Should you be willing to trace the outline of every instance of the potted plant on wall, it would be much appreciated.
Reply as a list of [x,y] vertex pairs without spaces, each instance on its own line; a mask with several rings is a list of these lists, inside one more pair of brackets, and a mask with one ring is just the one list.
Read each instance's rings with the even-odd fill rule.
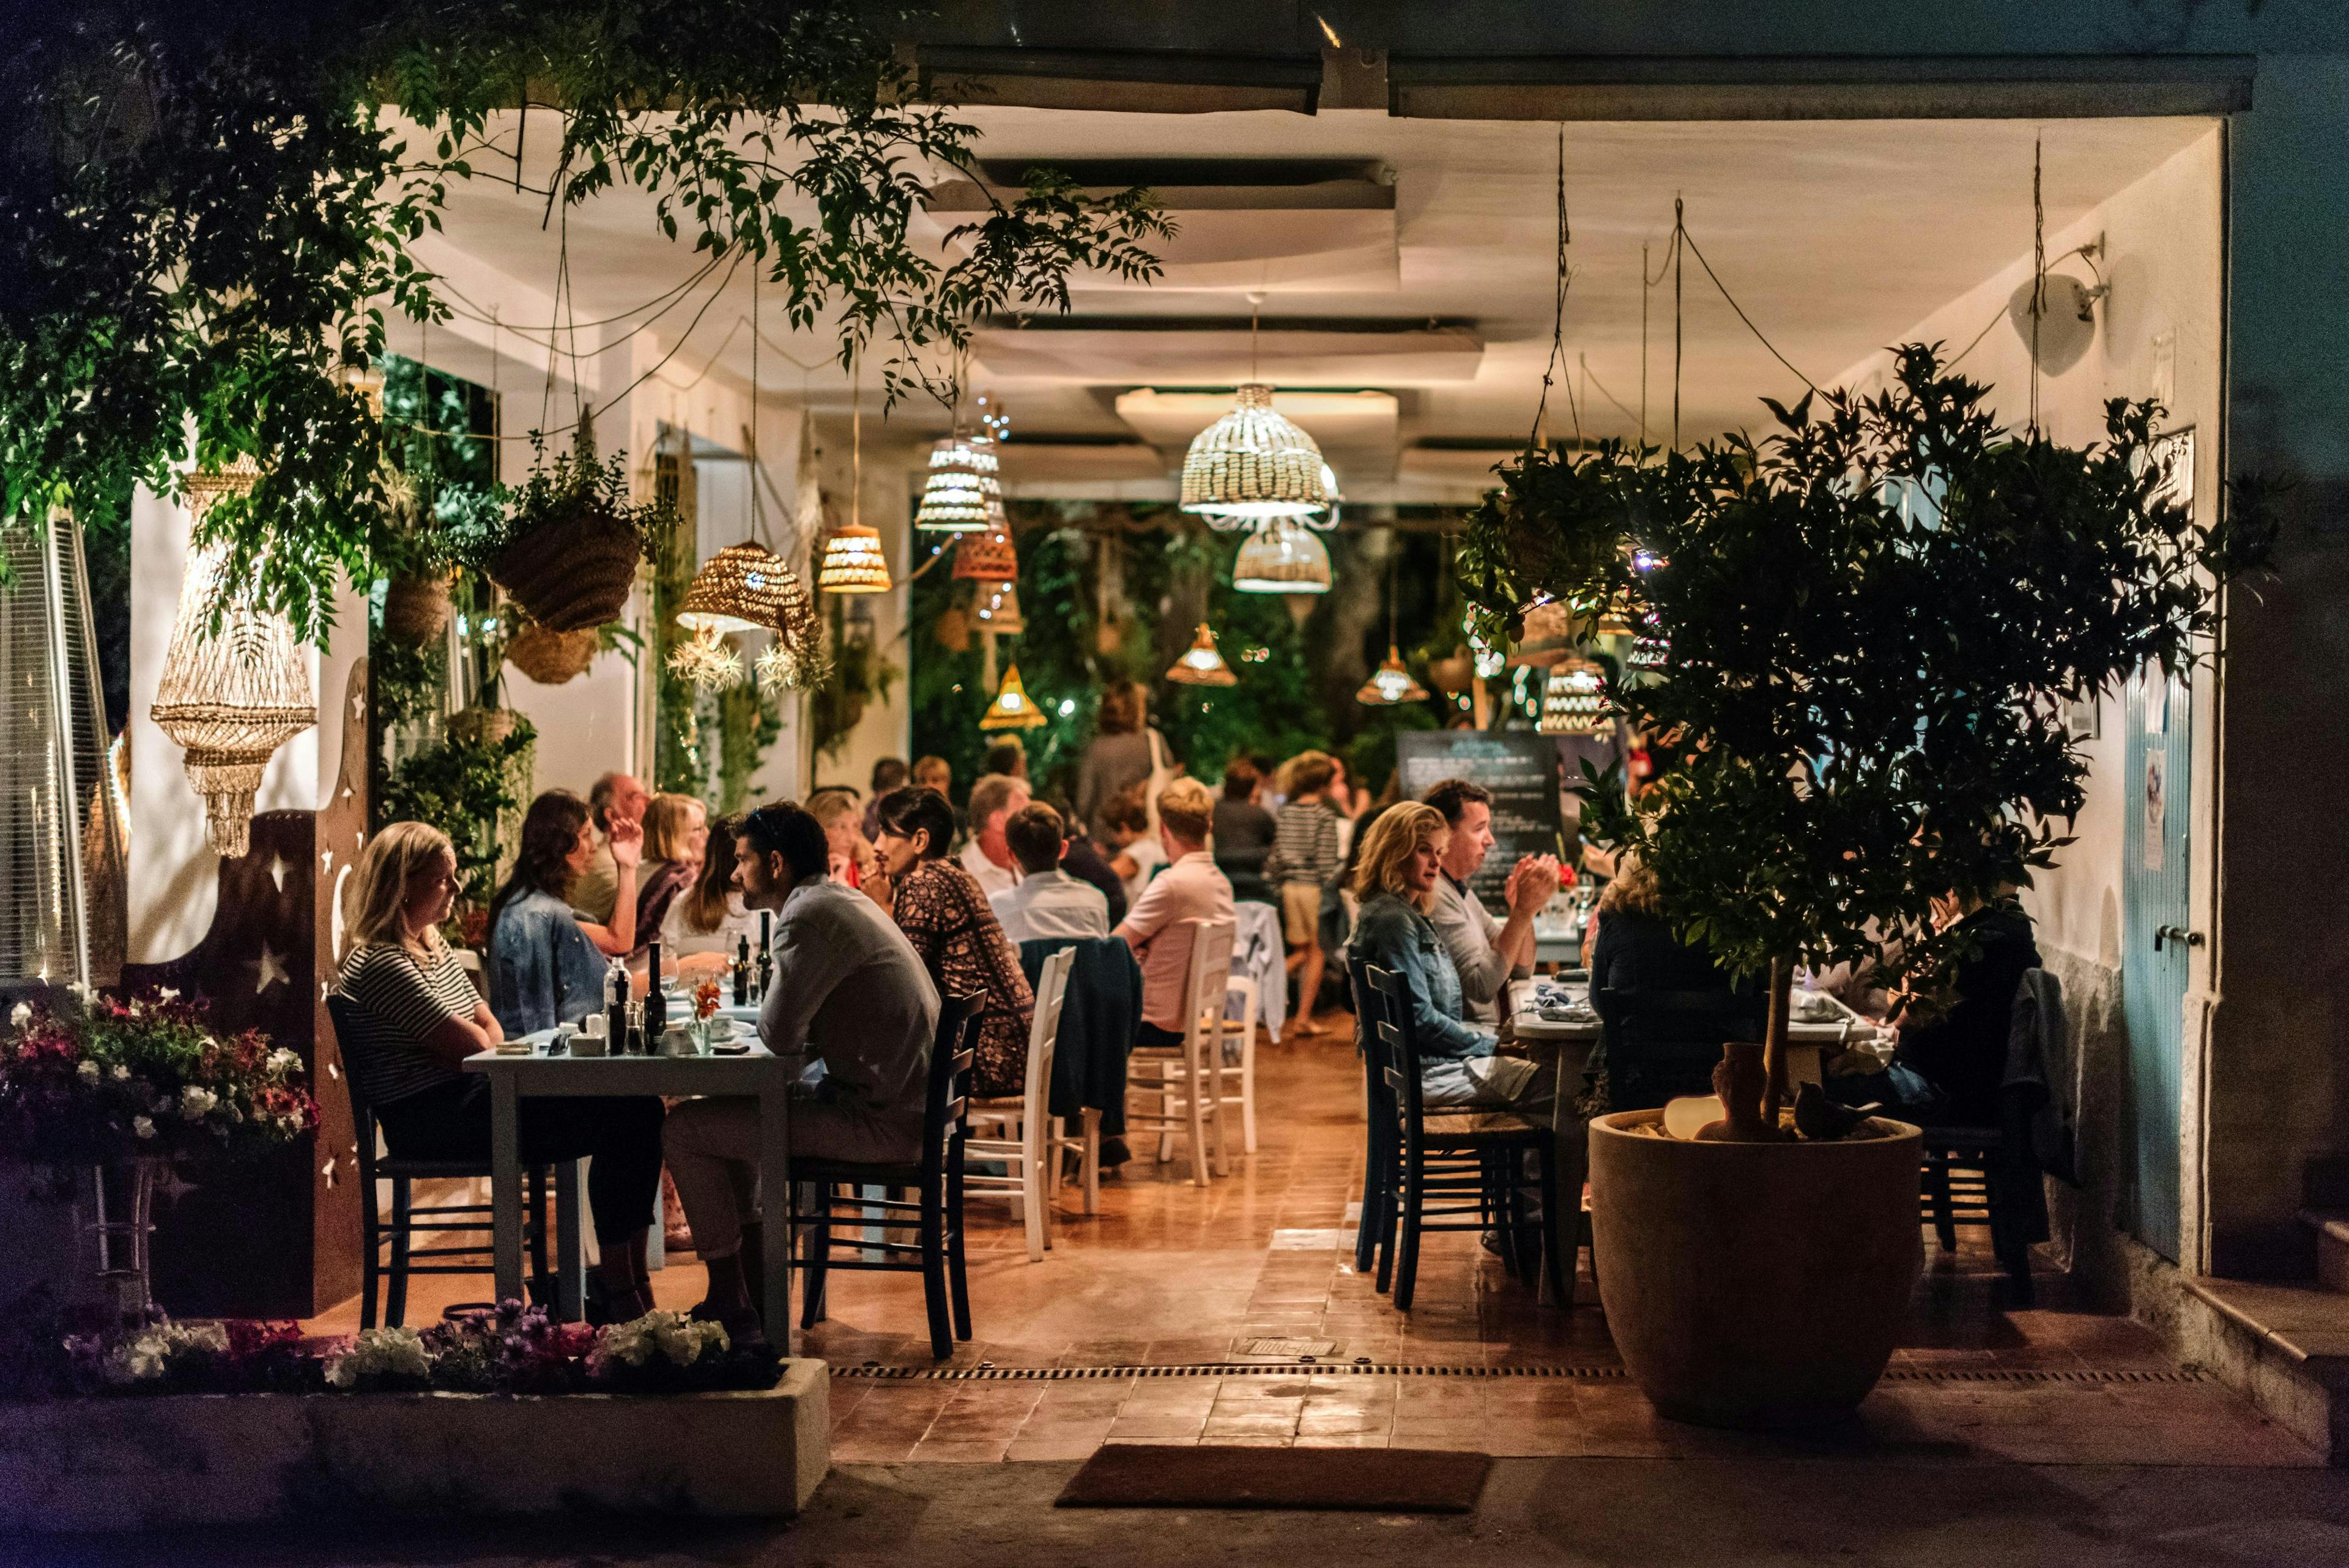
[[1916,1129],[1878,1117],[1845,1140],[1803,1137],[1782,1120],[1790,979],[1796,965],[1872,966],[1898,989],[1930,994],[1969,954],[1970,928],[1934,924],[1936,898],[2006,902],[2068,842],[2053,825],[2081,808],[2086,768],[2065,727],[2063,704],[2105,690],[2148,660],[2176,670],[2199,658],[2216,622],[2220,585],[2265,560],[2274,527],[2257,493],[2239,489],[2220,521],[2204,527],[2166,495],[2153,454],[2155,405],[2111,402],[2106,441],[2076,450],[1997,425],[1982,386],[1942,373],[1930,348],[1900,348],[1894,385],[1875,397],[1827,391],[1778,414],[1785,431],[1757,444],[1736,436],[1683,453],[1528,452],[1470,522],[1460,561],[1462,584],[1492,633],[1517,629],[1529,605],[1557,599],[1587,620],[1629,609],[1654,649],[1653,679],[1612,686],[1610,699],[1643,732],[1673,737],[1683,763],[1599,831],[1655,870],[1675,930],[1769,992],[1764,1060],[1722,1075],[1729,1116],[1704,1142],[1659,1137],[1654,1110],[1606,1115],[1590,1130],[1596,1262],[1611,1330],[1632,1374],[1665,1414],[1736,1424],[1834,1417],[1857,1405],[1890,1357],[1920,1268]]

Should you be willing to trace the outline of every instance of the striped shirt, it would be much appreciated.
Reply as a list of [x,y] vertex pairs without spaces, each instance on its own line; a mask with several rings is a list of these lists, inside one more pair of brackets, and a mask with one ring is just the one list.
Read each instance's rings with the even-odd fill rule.
[[460,1068],[433,1053],[426,1042],[440,1025],[451,1017],[471,1018],[481,1001],[475,986],[452,952],[443,946],[432,960],[420,960],[398,943],[357,946],[343,964],[338,989],[354,1005],[357,1015],[350,1035],[339,1042],[346,1064],[360,1094],[374,1106],[381,1106],[462,1076]]
[[1276,848],[1283,883],[1308,883],[1325,888],[1333,880],[1341,865],[1338,813],[1322,799],[1291,803],[1283,806],[1278,816]]

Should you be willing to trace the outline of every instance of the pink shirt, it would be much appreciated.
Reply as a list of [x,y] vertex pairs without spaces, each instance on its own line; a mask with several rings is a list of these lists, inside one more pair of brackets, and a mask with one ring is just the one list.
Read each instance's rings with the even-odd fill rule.
[[1191,950],[1191,932],[1179,923],[1194,919],[1232,920],[1235,917],[1232,886],[1206,850],[1186,854],[1153,877],[1116,931],[1133,948],[1143,975],[1143,1021],[1174,1033],[1184,1029],[1184,994]]

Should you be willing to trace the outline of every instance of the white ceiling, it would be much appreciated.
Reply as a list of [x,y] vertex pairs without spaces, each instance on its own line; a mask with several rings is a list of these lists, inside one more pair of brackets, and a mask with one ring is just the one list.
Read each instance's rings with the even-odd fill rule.
[[[1395,445],[1521,441],[1531,429],[1552,329],[1557,128],[1540,124],[1392,119],[1381,113],[1149,115],[1040,109],[968,109],[989,162],[1081,159],[1376,160],[1393,171],[1392,209],[1207,210],[1172,254],[1176,275],[1154,289],[1079,287],[1074,315],[1112,320],[985,339],[972,376],[1010,411],[1014,438],[1156,439],[1119,418],[1117,399],[1141,387],[1212,387],[1237,377],[1252,292],[1263,292],[1263,379],[1392,392]],[[1640,267],[1662,263],[1680,199],[1695,242],[1762,331],[1809,377],[1834,377],[2031,248],[2033,138],[2044,135],[2046,223],[2053,234],[2214,129],[2207,119],[1578,123],[1565,128],[1572,279],[1566,309],[1567,383],[1550,394],[1551,433],[1571,433],[1570,389],[1585,435],[1637,435],[1643,396],[1651,437],[1670,431],[1675,280],[1668,275],[1643,295]],[[661,237],[639,192],[615,190],[543,229],[543,201],[496,182],[494,154],[450,202],[449,240],[533,290],[552,290],[566,221],[570,286],[583,322],[628,311],[676,287],[707,259]],[[1682,431],[1692,436],[1754,423],[1762,394],[1791,400],[1801,386],[1739,322],[1691,255],[1682,282]],[[678,350],[664,377],[750,376],[750,283],[740,273],[720,298],[691,290],[648,328]],[[762,292],[766,385],[828,410],[846,408],[845,384],[823,337],[790,331],[771,287]],[[1444,330],[1482,342],[1480,358],[1454,350],[1439,377],[1396,344],[1440,343]],[[543,186],[554,129],[541,111],[529,130],[525,180]],[[891,421],[907,435],[944,433],[944,410],[903,405]],[[1213,332],[1123,330],[1114,318],[1201,317]],[[1356,361],[1330,323],[1367,320],[1393,330],[1363,336]],[[941,244],[949,213],[916,223],[924,244]],[[1403,465],[1431,474],[1464,465],[1435,460]],[[496,139],[512,148],[512,116]]]

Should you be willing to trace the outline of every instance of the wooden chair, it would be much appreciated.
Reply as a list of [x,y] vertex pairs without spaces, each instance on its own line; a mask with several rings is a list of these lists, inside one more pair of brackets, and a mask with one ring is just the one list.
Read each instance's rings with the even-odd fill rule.
[[[1128,1110],[1128,1132],[1155,1128],[1160,1132],[1159,1158],[1166,1158],[1174,1137],[1187,1134],[1194,1184],[1208,1186],[1208,1124],[1212,1123],[1215,1175],[1229,1175],[1228,1137],[1224,1116],[1223,1010],[1235,940],[1234,921],[1191,920],[1191,951],[1185,990],[1185,1027],[1179,1046],[1136,1048],[1129,1058],[1130,1093],[1157,1100],[1155,1111]],[[1132,1075],[1136,1068],[1157,1072],[1136,1081]]]
[[1345,960],[1355,1013],[1357,1047],[1362,1063],[1365,1141],[1364,1179],[1359,1211],[1355,1253],[1357,1273],[1370,1273],[1389,1248],[1394,1201],[1388,1183],[1396,1143],[1394,1098],[1379,1065],[1384,1054],[1376,1032],[1383,1012],[1382,998],[1369,984],[1366,963],[1349,953]]
[[[942,1002],[927,1082],[921,1147],[917,1161],[905,1164],[870,1163],[810,1158],[792,1161],[792,1195],[786,1199],[791,1237],[807,1236],[802,1267],[807,1276],[802,1327],[811,1327],[825,1316],[825,1287],[830,1269],[922,1273],[934,1358],[948,1359],[955,1341],[972,1338],[963,1240],[964,1158],[968,1089],[985,995],[976,992]],[[861,1234],[868,1226],[884,1228],[911,1220],[916,1223],[918,1241],[869,1241]],[[865,1188],[914,1190],[911,1200],[868,1196]],[[813,1186],[813,1211],[801,1213],[796,1199],[802,1185]],[[849,1188],[846,1217],[833,1217],[843,1187]],[[831,1255],[834,1241],[852,1252],[835,1262]],[[860,1233],[834,1238],[833,1231],[844,1227]]]
[[[1402,974],[1366,964],[1365,980],[1381,1000],[1375,1034],[1381,1048],[1381,1075],[1395,1099],[1396,1134],[1389,1186],[1394,1240],[1391,1254],[1392,1299],[1398,1311],[1408,1311],[1413,1298],[1420,1238],[1424,1231],[1499,1229],[1513,1246],[1512,1272],[1529,1272],[1534,1247],[1546,1256],[1553,1291],[1560,1302],[1570,1302],[1557,1247],[1540,1248],[1539,1230],[1523,1213],[1523,1162],[1529,1153],[1536,1161],[1545,1223],[1554,1223],[1558,1213],[1551,1127],[1511,1111],[1429,1115],[1425,1106],[1409,982]],[[1389,1260],[1381,1259],[1381,1283],[1386,1285]]]
[[[969,1106],[969,1132],[964,1143],[966,1196],[980,1198],[1012,1198],[1020,1205],[1030,1262],[1040,1262],[1051,1243],[1049,1198],[1059,1149],[1068,1141],[1053,1136],[1049,1103],[1058,1030],[1075,954],[1071,948],[1048,958],[1037,983],[1023,1092],[1021,1097],[975,1101]],[[970,1163],[1002,1161],[1008,1173],[997,1175],[970,1171]]]
[[[1240,1117],[1242,1152],[1251,1154],[1257,1151],[1255,1075],[1257,1031],[1259,1018],[1260,995],[1256,980],[1234,973],[1227,981],[1225,1009],[1212,1020],[1217,1034],[1217,1045],[1223,1053],[1223,1070],[1237,1078],[1237,1092],[1226,1093],[1221,1102],[1227,1114],[1236,1108]],[[1238,1019],[1230,1016],[1235,999],[1242,1011]],[[1171,1134],[1162,1133],[1162,1151]],[[1180,1099],[1170,1109],[1181,1114]]]
[[1932,1225],[1941,1252],[1955,1251],[1957,1224],[1980,1224],[1989,1229],[1993,1254],[2007,1277],[2011,1305],[2028,1308],[2035,1300],[2029,1257],[2034,1229],[2044,1233],[2044,1198],[2039,1189],[2040,1170],[2027,1155],[2018,1158],[2015,1149],[2028,1149],[2029,1098],[2011,1089],[2002,1096],[2005,1127],[1926,1127],[1921,1129],[1920,1220]]
[[[408,1282],[412,1274],[492,1274],[493,1206],[486,1202],[418,1206],[413,1200],[413,1185],[420,1179],[486,1180],[492,1174],[488,1153],[478,1160],[420,1160],[378,1153],[378,1133],[375,1114],[350,1064],[347,1043],[358,1037],[353,1002],[336,992],[326,998],[329,1017],[346,1061],[342,1079],[349,1096],[362,1195],[363,1282],[360,1328],[377,1327],[379,1296],[386,1326],[404,1326]],[[524,1198],[533,1270],[530,1291],[542,1301],[553,1300],[546,1237],[548,1167],[537,1166],[525,1172]],[[419,1232],[481,1238],[466,1244],[417,1247],[412,1242]],[[391,1214],[387,1221],[380,1210],[380,1181],[391,1184]],[[563,1166],[564,1192],[578,1191],[574,1165]],[[461,1303],[450,1311],[493,1306],[491,1303]]]

